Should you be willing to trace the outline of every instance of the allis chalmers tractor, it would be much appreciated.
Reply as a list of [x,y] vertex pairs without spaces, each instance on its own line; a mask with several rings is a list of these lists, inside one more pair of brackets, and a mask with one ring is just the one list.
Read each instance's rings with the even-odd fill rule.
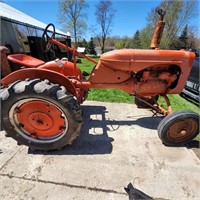
[[[199,117],[196,113],[189,111],[172,112],[170,102],[166,94],[177,94],[181,92],[189,75],[195,55],[194,53],[182,50],[159,50],[159,45],[164,26],[163,18],[165,13],[161,10],[157,10],[161,19],[157,22],[151,44],[151,49],[145,50],[128,49],[114,50],[103,54],[100,58],[98,62],[86,56],[79,53],[74,49],[60,42],[55,39],[55,27],[50,23],[43,32],[42,41],[46,41],[46,52],[50,49],[52,44],[60,46],[73,54],[73,62],[64,59],[47,62],[22,54],[17,54],[5,56],[4,50],[2,50],[2,72],[5,76],[1,81],[0,97],[1,99],[1,122],[7,136],[14,138],[19,144],[28,145],[31,149],[46,150],[60,149],[65,146],[72,143],[79,134],[83,123],[82,112],[80,104],[86,99],[89,88],[117,88],[126,92],[131,95],[135,96],[137,104],[141,106],[146,105],[152,108],[164,116],[158,127],[158,134],[160,138],[165,145],[175,146],[182,145],[192,140],[199,132]],[[85,78],[81,71],[76,65],[76,56],[82,57],[92,62],[95,66],[88,79]],[[8,61],[19,64],[21,68],[15,71],[9,72]],[[165,109],[157,103],[158,94],[166,100],[167,109]]]

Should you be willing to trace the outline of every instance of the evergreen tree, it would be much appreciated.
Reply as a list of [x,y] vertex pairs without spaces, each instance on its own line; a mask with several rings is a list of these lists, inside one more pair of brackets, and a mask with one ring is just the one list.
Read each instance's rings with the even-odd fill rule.
[[183,30],[180,37],[179,38],[179,48],[182,49],[187,49],[188,47],[188,26],[186,25]]
[[82,40],[82,44],[83,46],[81,47],[86,47],[84,48],[88,49],[88,44],[86,40],[84,39]]
[[137,49],[140,49],[141,47],[140,34],[141,33],[137,30],[134,35],[133,40],[133,47]]
[[82,41],[78,41],[77,44],[76,48],[77,47],[83,47],[83,45]]
[[91,38],[90,43],[89,41],[88,48],[89,54],[93,54],[96,55],[95,46],[93,40],[93,38]]
[[189,41],[188,30],[188,26],[186,25],[183,30],[180,36],[175,38],[174,39],[172,44],[171,42],[170,49],[176,49],[178,50],[183,49],[187,49],[189,46]]

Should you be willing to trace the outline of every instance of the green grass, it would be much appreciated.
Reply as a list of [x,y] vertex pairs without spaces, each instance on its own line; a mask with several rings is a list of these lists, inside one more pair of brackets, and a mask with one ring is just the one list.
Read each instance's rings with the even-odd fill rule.
[[[76,64],[80,67],[81,71],[85,71],[89,73],[91,72],[95,65],[94,63],[87,61],[89,60],[83,59],[81,57],[81,63],[80,64]],[[91,58],[98,61],[100,59],[96,58]]]
[[200,141],[200,134],[198,134],[196,138],[195,139],[195,140]]
[[[199,114],[200,114],[200,110],[199,106],[195,104],[190,102],[184,98],[182,97],[178,94],[170,94],[172,95],[167,95],[169,98],[171,103],[172,109],[173,111],[184,110],[188,110],[193,111]],[[159,103],[159,104],[163,105],[164,109],[165,107],[165,102],[163,98],[161,96],[158,101]]]
[[[97,89],[93,88],[89,90],[89,94],[87,99],[90,100],[100,101],[105,102],[117,102],[124,103],[122,102],[129,103],[133,103],[133,97],[123,91],[116,89]],[[94,67],[96,65],[90,62],[85,59],[81,59],[81,64],[78,64],[79,68],[80,66],[81,71],[84,71],[90,73]],[[94,59],[98,61],[98,58]]]
[[89,91],[88,100],[92,100],[99,101],[108,102],[129,103],[133,103],[133,97],[126,93],[120,90],[116,89],[90,89]]
[[[133,97],[126,93],[120,90],[116,89],[90,89],[88,97],[88,100],[93,100],[107,102],[117,102],[134,103],[133,98]],[[200,114],[200,108],[196,105],[190,102],[183,98],[178,94],[171,94],[173,95],[168,95],[169,98],[172,106],[173,111],[184,110],[190,110]],[[78,65],[82,71],[85,71],[89,73],[91,72],[94,66],[94,64],[84,59],[80,59],[82,60],[82,63]],[[160,97],[158,102],[164,106],[165,108],[165,102],[163,98],[161,97]]]

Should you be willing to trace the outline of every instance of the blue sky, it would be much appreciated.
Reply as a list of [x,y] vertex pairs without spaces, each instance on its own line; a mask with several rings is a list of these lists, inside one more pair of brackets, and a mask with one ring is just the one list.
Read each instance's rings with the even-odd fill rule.
[[[123,0],[111,0],[113,4],[114,9],[116,10],[112,28],[111,35],[116,36],[133,36],[134,33],[142,28],[146,26],[146,18],[151,9],[159,5],[160,0]],[[57,29],[61,29],[61,25],[57,22],[58,20],[57,13],[58,15],[58,0],[3,0],[4,2],[13,7],[47,24],[50,23],[54,23]],[[88,10],[88,16],[87,21],[88,27],[96,24],[95,12],[96,4],[100,1],[96,0],[88,0],[89,7]],[[86,34],[86,39],[90,38],[93,34],[88,30]]]

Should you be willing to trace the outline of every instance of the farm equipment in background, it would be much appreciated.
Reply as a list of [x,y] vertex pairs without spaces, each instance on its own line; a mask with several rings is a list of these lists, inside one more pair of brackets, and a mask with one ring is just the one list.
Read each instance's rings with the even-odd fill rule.
[[[73,62],[69,61],[65,58],[47,62],[26,55],[20,54],[8,55],[7,59],[22,66],[20,70],[15,71],[11,73],[6,71],[6,76],[0,81],[2,86],[0,90],[1,106],[1,123],[8,136],[14,138],[19,144],[28,145],[31,149],[46,150],[60,149],[65,146],[72,143],[79,134],[83,123],[81,106],[80,105],[87,97],[88,89],[93,88],[117,88],[124,91],[133,96],[137,99],[136,103],[141,106],[144,104],[147,105],[165,116],[160,123],[158,127],[158,134],[163,143],[167,145],[174,146],[182,145],[192,140],[199,132],[199,115],[190,111],[186,111],[172,112],[171,106],[167,94],[177,94],[182,91],[189,74],[195,57],[194,53],[186,51],[162,50],[158,49],[164,25],[163,18],[165,13],[161,10],[157,10],[160,16],[160,20],[157,24],[154,33],[151,44],[152,49],[146,50],[129,49],[115,50],[105,53],[101,56],[98,62],[84,55],[79,53],[74,49],[56,40],[54,32],[49,36],[48,33],[49,28],[55,30],[54,24],[49,24],[44,31],[42,38],[47,43],[46,48],[47,52],[52,44],[60,46],[73,54]],[[88,79],[86,79],[81,71],[76,65],[76,56],[82,57],[92,62],[95,66]],[[161,96],[165,99],[167,106],[166,110],[157,103],[157,96]]]

